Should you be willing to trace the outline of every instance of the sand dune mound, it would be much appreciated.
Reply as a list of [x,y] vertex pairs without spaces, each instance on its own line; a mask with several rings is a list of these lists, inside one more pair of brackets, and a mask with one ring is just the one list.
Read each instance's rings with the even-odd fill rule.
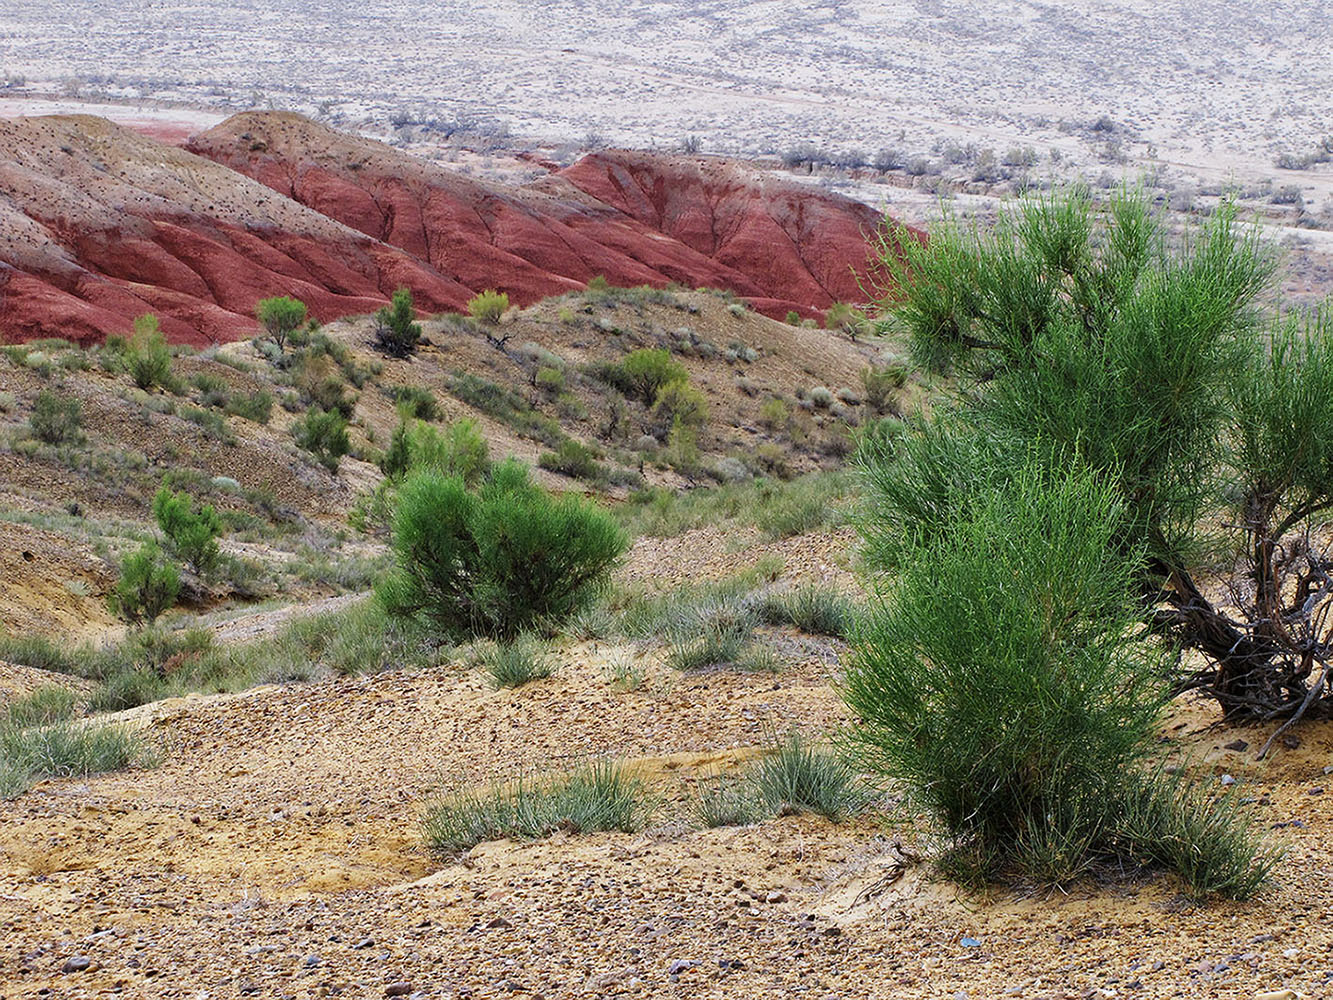
[[860,297],[851,270],[864,268],[877,214],[867,206],[721,161],[618,152],[599,153],[521,189],[474,180],[370,140],[340,134],[294,114],[252,113],[235,116],[178,149],[97,117],[65,115],[0,121],[0,335],[9,340],[59,336],[87,343],[128,329],[133,316],[155,311],[172,340],[200,344],[249,336],[255,301],[271,294],[295,294],[322,320],[374,310],[400,285],[409,286],[424,310],[459,309],[481,288],[500,287],[522,304],[580,287],[598,273],[617,285],[681,283],[731,288],[771,315],[794,309],[810,315],[835,301]]

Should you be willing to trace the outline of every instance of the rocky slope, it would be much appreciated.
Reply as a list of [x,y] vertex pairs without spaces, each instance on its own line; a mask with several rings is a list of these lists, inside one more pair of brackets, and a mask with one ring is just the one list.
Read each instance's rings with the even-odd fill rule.
[[156,312],[172,340],[201,344],[250,336],[255,301],[273,294],[297,295],[322,320],[375,310],[398,285],[409,286],[423,311],[461,309],[475,291],[496,286],[523,304],[580,287],[598,273],[617,285],[706,285],[730,288],[769,314],[816,313],[835,301],[861,298],[852,270],[866,267],[869,236],[881,221],[866,205],[794,185],[730,162],[628,153],[601,153],[520,189],[476,181],[369,140],[342,135],[293,114],[242,114],[194,138],[183,151],[99,118],[73,115],[0,121],[0,338],[13,341],[58,336],[86,343],[127,330],[136,314]]

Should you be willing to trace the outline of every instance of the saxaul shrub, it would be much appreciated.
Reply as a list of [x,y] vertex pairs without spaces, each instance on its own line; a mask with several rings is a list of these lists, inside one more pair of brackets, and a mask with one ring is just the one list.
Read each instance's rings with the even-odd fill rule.
[[574,496],[556,498],[535,484],[523,464],[510,460],[495,466],[478,489],[470,490],[462,477],[424,471],[410,474],[399,491],[392,543],[397,566],[376,590],[379,598],[390,614],[423,619],[449,637],[488,636],[505,640],[542,626],[556,627],[583,606],[625,551],[629,540],[613,519],[591,503]]
[[396,357],[408,357],[417,350],[422,336],[422,326],[415,321],[415,308],[411,291],[406,288],[400,288],[393,293],[390,306],[380,309],[375,318],[374,335],[376,345],[383,353]]
[[150,624],[174,604],[181,588],[178,569],[164,558],[157,543],[149,542],[125,559],[121,566],[119,579],[108,598],[108,604],[113,612],[132,624]]
[[177,493],[164,485],[154,497],[153,514],[172,552],[185,563],[197,575],[206,576],[216,568],[220,555],[217,539],[221,531],[221,520],[212,505],[198,505],[188,493]]

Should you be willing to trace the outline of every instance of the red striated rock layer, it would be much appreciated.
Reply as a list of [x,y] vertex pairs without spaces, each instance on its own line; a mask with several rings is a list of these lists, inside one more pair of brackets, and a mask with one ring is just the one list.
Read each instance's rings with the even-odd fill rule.
[[623,152],[597,154],[524,188],[475,181],[372,141],[340,134],[294,114],[253,113],[236,116],[176,149],[104,120],[84,116],[0,120],[0,338],[8,340],[55,336],[86,342],[128,330],[135,315],[155,311],[172,340],[200,344],[252,335],[256,300],[284,293],[303,299],[319,319],[375,310],[401,285],[411,288],[422,310],[461,309],[476,290],[498,287],[522,304],[581,287],[598,273],[617,285],[681,283],[731,288],[771,315],[795,309],[808,316],[835,301],[861,299],[851,268],[863,269],[878,215],[866,206],[726,162]]

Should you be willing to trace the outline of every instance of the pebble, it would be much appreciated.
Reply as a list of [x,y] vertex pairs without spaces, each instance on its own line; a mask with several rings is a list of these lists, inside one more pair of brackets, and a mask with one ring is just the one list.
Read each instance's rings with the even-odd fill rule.
[[981,942],[973,937],[965,936],[960,941],[961,946],[965,948],[981,948]]
[[410,993],[412,988],[410,983],[405,981],[398,981],[389,984],[385,987],[384,996],[391,997],[405,996]]
[[362,950],[373,946],[375,942],[373,938],[367,937],[362,939],[352,946],[354,950]]
[[686,960],[680,959],[672,962],[668,970],[668,976],[675,976],[682,972],[696,967],[698,963],[693,960]]
[[67,974],[83,971],[89,969],[92,963],[89,957],[81,955],[77,955],[67,960],[62,967],[62,973]]
[[1229,773],[1221,776],[1220,783],[1224,786],[1229,786],[1235,784],[1237,780]]
[[319,955],[312,954],[306,957],[304,961],[304,968],[316,968],[320,963],[321,960]]

